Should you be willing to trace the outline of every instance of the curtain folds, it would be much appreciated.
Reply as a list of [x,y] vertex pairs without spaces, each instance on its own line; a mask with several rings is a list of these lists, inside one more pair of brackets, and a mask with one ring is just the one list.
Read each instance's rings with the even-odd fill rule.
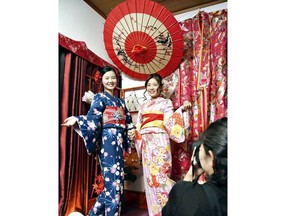
[[60,33],[58,33],[59,37],[59,45],[74,53],[79,56],[91,63],[98,66],[103,67],[107,65],[108,65],[113,68],[117,71],[119,71],[118,68],[117,68],[104,60],[95,54],[90,50],[88,48],[86,45],[86,43],[81,41],[76,41],[69,38]]
[[[95,194],[93,194],[93,186],[92,186],[99,171],[97,162],[94,154],[88,155],[82,139],[78,134],[73,131],[73,128],[61,127],[61,124],[68,116],[86,114],[89,108],[82,100],[82,97],[87,90],[87,74],[93,76],[98,69],[98,68],[108,64],[103,60],[93,60],[93,62],[101,63],[101,66],[95,64],[83,57],[77,54],[83,54],[83,52],[78,52],[72,47],[76,44],[83,44],[75,41],[68,46],[64,44],[59,40],[59,109],[59,202],[58,206],[59,216],[66,216],[70,213],[76,211],[80,212],[85,215],[88,213],[88,199]],[[92,91],[97,92],[98,86],[93,86],[95,87]],[[65,41],[74,41],[68,38],[65,38]],[[63,39],[65,36],[59,36]],[[67,46],[70,50],[67,50]]]
[[[85,206],[85,202],[87,199],[88,192],[85,183],[85,178],[87,175],[87,161],[88,159],[86,151],[77,134],[73,133],[73,128],[60,127],[59,136],[60,134],[59,155],[59,215],[65,215],[70,212],[76,210],[82,210],[82,206]],[[79,113],[84,112],[84,104],[77,102],[82,100],[79,91],[84,92],[83,85],[85,77],[85,68],[87,65],[87,61],[85,61],[81,58],[76,56],[71,53],[66,53],[61,55],[64,62],[60,63],[63,69],[60,73],[62,79],[59,79],[62,87],[59,93],[61,103],[59,119],[60,124],[66,118],[71,115],[76,115]]]

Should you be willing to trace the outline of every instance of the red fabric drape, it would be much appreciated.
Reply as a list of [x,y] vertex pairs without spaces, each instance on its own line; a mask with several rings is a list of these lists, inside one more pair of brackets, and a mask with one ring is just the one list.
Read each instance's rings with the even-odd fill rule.
[[[89,167],[89,159],[92,160],[88,156],[85,148],[82,142],[72,128],[60,127],[59,168],[59,215],[67,215],[71,212],[78,211],[85,213],[88,200],[88,194],[89,186],[87,183]],[[61,99],[60,122],[63,122],[64,119],[71,115],[77,115],[84,112],[85,108],[84,104],[77,102],[81,100],[81,93],[84,92],[85,72],[87,65],[87,61],[79,57],[75,56],[73,61],[72,54],[68,53],[65,57],[64,73]]]
[[118,68],[107,62],[95,54],[90,50],[88,48],[86,45],[86,43],[81,41],[76,41],[69,38],[60,33],[59,34],[59,45],[63,47],[81,57],[84,59],[85,59],[91,63],[100,67],[108,66],[108,65],[115,69],[117,71],[119,71]]
[[193,106],[189,114],[189,130],[187,130],[187,139],[185,144],[181,145],[173,144],[174,167],[173,172],[175,179],[179,179],[183,177],[189,167],[189,163],[187,161],[187,157],[190,161],[191,153],[186,147],[194,141],[198,139],[200,135],[210,123],[224,116],[227,116],[227,9],[209,13],[201,11],[195,16],[179,23],[183,30],[185,46],[183,60],[178,70],[175,71],[179,81],[175,89],[175,93],[172,99],[175,108],[181,106],[185,100],[191,101]]
[[[59,215],[62,215],[63,210],[65,205],[66,205],[65,200],[65,191],[67,191],[67,185],[65,181],[66,172],[65,169],[65,162],[67,158],[66,154],[61,154],[65,152],[67,147],[66,144],[67,129],[65,129],[61,127],[60,130],[60,137],[59,154],[60,158],[59,159]],[[60,122],[63,122],[62,121],[68,113],[68,96],[67,98],[68,92],[69,82],[69,78],[71,59],[71,53],[70,53],[65,56],[64,62],[65,60],[64,71],[64,77],[63,81],[64,85],[62,96],[61,109],[61,115]]]
[[[93,153],[91,156],[88,155],[82,139],[72,128],[63,127],[59,126],[59,205],[59,216],[66,216],[70,213],[76,211],[80,212],[86,216],[88,212],[88,199],[97,195],[93,193],[93,184],[99,171],[97,162]],[[87,113],[89,106],[82,101],[82,97],[87,90],[87,74],[93,77],[94,74],[101,66],[110,65],[101,59],[96,60],[94,57],[97,56],[86,49],[83,43],[81,42],[74,41],[60,34],[59,35],[59,105],[59,125],[60,125],[66,117],[73,115],[79,115]],[[98,86],[94,83],[92,91],[97,93]],[[93,63],[98,63],[102,65],[96,65]],[[83,56],[78,56],[79,54]]]

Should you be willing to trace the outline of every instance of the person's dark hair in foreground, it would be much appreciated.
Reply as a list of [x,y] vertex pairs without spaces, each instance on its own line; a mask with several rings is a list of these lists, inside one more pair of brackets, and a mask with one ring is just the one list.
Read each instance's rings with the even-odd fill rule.
[[[184,179],[185,180],[180,181],[175,184],[170,192],[168,201],[162,210],[162,216],[227,216],[227,117],[224,117],[212,123],[208,127],[204,132],[202,138],[192,146],[193,150],[191,161],[191,166]],[[204,177],[204,181],[200,179]]]

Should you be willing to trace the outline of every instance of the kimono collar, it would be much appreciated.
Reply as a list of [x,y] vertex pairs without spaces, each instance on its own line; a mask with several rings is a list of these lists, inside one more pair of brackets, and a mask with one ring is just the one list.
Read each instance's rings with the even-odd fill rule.
[[114,96],[105,91],[103,92],[105,96],[106,96],[110,99],[112,100],[116,100],[118,99]]

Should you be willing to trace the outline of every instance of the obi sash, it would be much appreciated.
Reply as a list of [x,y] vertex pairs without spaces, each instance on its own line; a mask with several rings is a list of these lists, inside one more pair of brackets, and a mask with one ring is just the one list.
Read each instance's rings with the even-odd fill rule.
[[125,126],[126,122],[125,124],[126,116],[124,110],[122,107],[110,106],[106,106],[105,110],[103,114],[103,125],[112,124],[120,124]]
[[163,129],[164,129],[164,124],[163,122],[164,118],[164,114],[162,113],[146,113],[148,114],[144,114],[143,113],[142,118],[145,119],[142,123],[141,126],[141,128],[150,127],[159,127]]

